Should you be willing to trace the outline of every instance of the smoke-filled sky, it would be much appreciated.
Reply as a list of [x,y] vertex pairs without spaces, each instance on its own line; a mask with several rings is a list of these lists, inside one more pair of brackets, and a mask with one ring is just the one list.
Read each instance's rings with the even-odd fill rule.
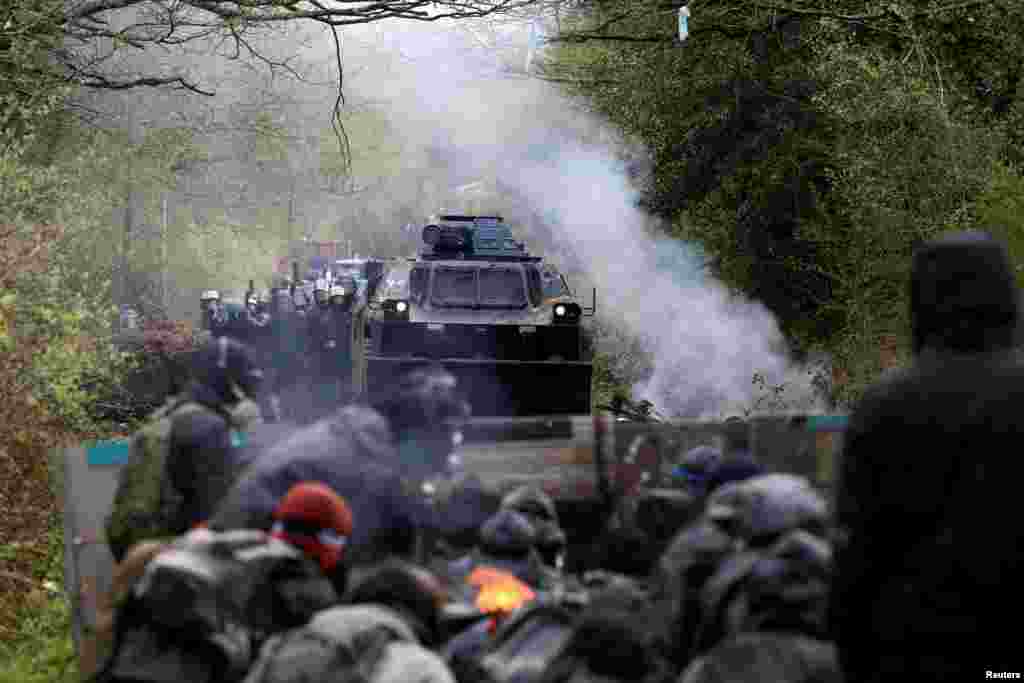
[[[349,28],[342,33],[346,95],[350,104],[371,105],[388,118],[392,142],[400,146],[410,165],[430,154],[446,161],[434,184],[447,189],[482,179],[500,183],[552,224],[554,241],[571,251],[575,263],[582,264],[588,283],[597,287],[599,318],[639,342],[650,356],[652,374],[634,387],[634,399],[650,399],[664,415],[709,416],[736,412],[755,398],[754,373],[766,374],[770,384],[793,379],[802,389],[809,385],[807,373],[790,365],[776,321],[762,305],[733,297],[705,273],[695,248],[662,236],[653,220],[637,208],[637,193],[624,168],[623,158],[643,158],[642,150],[627,149],[615,132],[557,91],[556,86],[528,76],[530,26],[526,22],[421,24],[392,22]],[[314,30],[287,39],[298,57],[323,68],[319,86],[288,85],[304,94],[305,107],[323,110],[321,125],[328,121],[333,98],[324,83],[333,60],[334,40]],[[222,60],[193,56],[193,70],[226,80]],[[279,40],[273,47],[278,54],[290,52]],[[501,205],[482,210],[505,210]]]
[[[704,273],[697,250],[676,240],[659,237],[651,218],[637,209],[637,194],[626,174],[614,133],[558,93],[554,85],[519,75],[499,73],[494,52],[471,46],[483,42],[457,27],[402,26],[385,37],[396,58],[383,78],[375,78],[371,67],[351,81],[352,92],[386,105],[396,132],[410,143],[444,143],[454,171],[453,185],[490,170],[522,196],[542,215],[556,217],[556,238],[569,245],[598,289],[598,309],[603,319],[639,339],[652,360],[653,374],[635,388],[635,399],[649,398],[663,414],[677,416],[711,416],[749,406],[756,392],[751,377],[760,372],[772,383],[790,379],[807,387],[806,374],[790,365],[777,323],[763,305],[735,298]],[[527,30],[521,26],[505,40],[525,47]],[[506,59],[524,59],[525,51],[505,50]]]

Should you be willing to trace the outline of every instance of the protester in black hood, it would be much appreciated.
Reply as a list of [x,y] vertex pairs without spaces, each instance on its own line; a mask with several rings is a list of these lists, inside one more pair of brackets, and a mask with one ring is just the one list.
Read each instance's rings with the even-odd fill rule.
[[392,396],[382,403],[384,415],[367,406],[345,406],[330,417],[302,429],[271,447],[249,468],[224,501],[211,522],[212,529],[254,528],[269,530],[275,505],[291,486],[301,481],[320,481],[334,490],[350,504],[356,524],[348,555],[353,564],[372,562],[391,556],[410,557],[415,553],[421,531],[434,531],[441,524],[414,483],[431,467],[442,467],[452,449],[453,435],[458,430],[447,418],[465,415],[465,407],[455,393],[454,378],[442,371],[418,371],[403,379]]
[[721,486],[733,482],[740,481],[764,474],[766,470],[754,457],[750,440],[748,424],[737,417],[727,419],[722,433],[723,445],[721,456],[710,466],[706,483],[705,492],[710,493]]
[[536,486],[521,486],[510,492],[501,500],[501,508],[515,511],[525,516],[534,528],[537,534],[535,546],[541,558],[547,566],[560,570],[564,565],[567,542],[566,536],[561,527],[556,506],[550,496]]
[[533,588],[550,588],[558,583],[557,575],[545,565],[537,549],[537,543],[540,537],[536,529],[526,516],[512,509],[502,509],[488,520],[481,529],[479,546],[466,556],[449,564],[448,574],[456,582],[463,580],[479,567],[492,567],[507,572]]
[[1003,524],[1007,501],[1016,499],[1023,467],[1005,448],[1024,442],[1024,427],[1019,414],[1024,401],[1024,370],[1012,351],[1019,319],[1019,293],[1005,248],[984,233],[963,231],[926,244],[913,257],[910,290],[913,363],[868,390],[853,412],[844,439],[836,502],[837,539],[830,619],[848,681],[915,680],[965,680],[987,671],[1019,671],[1016,633],[1002,625],[1006,608],[1020,602],[1023,592],[1014,579],[1024,562],[1024,528]]
[[[241,448],[245,443],[245,431],[258,422],[258,409],[254,402],[262,390],[264,372],[251,350],[241,343],[223,336],[210,342],[198,354],[193,371],[193,379],[180,398],[181,406],[175,411],[165,467],[171,484],[183,497],[181,508],[177,512],[176,530],[180,533],[207,519],[228,490],[242,468],[245,455]],[[201,410],[181,410],[189,405],[199,405]]]

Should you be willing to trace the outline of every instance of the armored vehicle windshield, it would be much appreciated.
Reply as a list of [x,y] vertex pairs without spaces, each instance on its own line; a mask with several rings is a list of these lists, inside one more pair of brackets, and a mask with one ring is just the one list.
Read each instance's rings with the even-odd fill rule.
[[519,264],[497,265],[457,265],[437,264],[434,269],[430,300],[431,305],[447,308],[475,308],[520,309],[526,308],[528,304],[526,285],[522,268]]

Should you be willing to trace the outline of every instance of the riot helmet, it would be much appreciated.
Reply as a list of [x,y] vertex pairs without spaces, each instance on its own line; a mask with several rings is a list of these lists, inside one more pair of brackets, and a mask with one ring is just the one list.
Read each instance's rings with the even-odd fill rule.
[[707,491],[712,473],[722,458],[722,452],[717,448],[706,445],[701,445],[687,451],[673,472],[675,478],[682,481],[684,487],[696,495],[702,495]]
[[488,554],[500,557],[519,556],[525,556],[535,547],[537,540],[537,531],[526,516],[510,509],[505,509],[498,512],[485,522],[480,531],[481,548]]
[[345,287],[339,284],[331,286],[329,293],[329,300],[332,305],[339,305],[343,304],[346,296],[346,291]]
[[314,300],[318,305],[323,306],[327,304],[329,291],[326,279],[321,278],[316,280],[314,287]]
[[806,478],[787,474],[771,474],[759,476],[722,486],[710,495],[706,510],[707,518],[734,537],[750,544],[759,545],[772,542],[787,531],[802,529],[824,537],[827,523],[827,504],[823,497]]
[[212,304],[220,301],[220,296],[218,291],[214,290],[205,290],[200,297],[201,306],[204,310],[210,307]]
[[259,395],[264,377],[264,373],[254,354],[246,345],[227,337],[218,337],[206,344],[197,355],[194,371],[194,375],[197,381],[213,390],[224,403],[233,404],[240,400],[239,391],[247,398],[254,398]]
[[201,294],[200,301],[200,309],[202,317],[202,323],[204,328],[209,329],[213,324],[219,315],[220,301],[220,296],[218,291],[214,290],[206,290]]
[[550,496],[537,487],[526,485],[517,488],[505,496],[501,503],[501,509],[515,511],[527,518],[536,530],[536,548],[546,564],[558,568],[563,567],[567,541],[566,536],[560,525],[556,506]]

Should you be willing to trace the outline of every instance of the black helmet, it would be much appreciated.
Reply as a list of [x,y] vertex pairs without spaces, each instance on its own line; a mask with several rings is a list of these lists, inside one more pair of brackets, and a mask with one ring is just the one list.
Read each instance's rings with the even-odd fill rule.
[[723,486],[710,495],[706,511],[707,517],[735,537],[756,543],[761,542],[771,542],[786,532],[797,529],[802,529],[824,536],[827,520],[827,503],[806,478],[787,474],[769,474],[755,477]]
[[825,614],[832,567],[832,552],[826,540],[805,531],[795,530],[784,535],[771,546],[761,549],[738,552],[727,558],[703,587],[701,594],[703,621],[697,650],[707,650],[727,634],[742,631],[795,631],[818,637],[826,637]]
[[722,452],[713,446],[701,445],[686,452],[673,473],[691,486],[704,490],[714,469],[722,459]]
[[557,525],[559,521],[556,507],[554,502],[549,495],[536,486],[524,485],[513,490],[502,499],[501,508],[514,510],[531,518]]
[[527,554],[537,543],[537,533],[535,528],[525,516],[513,510],[501,510],[484,523],[480,533],[482,549],[486,552],[500,556],[519,556]]
[[233,403],[238,399],[232,388],[237,387],[249,398],[258,396],[264,377],[264,373],[251,350],[246,346],[236,340],[226,337],[220,337],[212,340],[203,347],[198,354],[194,370],[196,380],[213,390],[225,403]]
[[403,433],[418,430],[436,431],[440,425],[452,430],[459,428],[457,423],[469,417],[470,413],[469,407],[456,390],[456,378],[439,366],[415,370],[402,377],[387,397],[372,406],[388,419],[395,435],[400,439]]

